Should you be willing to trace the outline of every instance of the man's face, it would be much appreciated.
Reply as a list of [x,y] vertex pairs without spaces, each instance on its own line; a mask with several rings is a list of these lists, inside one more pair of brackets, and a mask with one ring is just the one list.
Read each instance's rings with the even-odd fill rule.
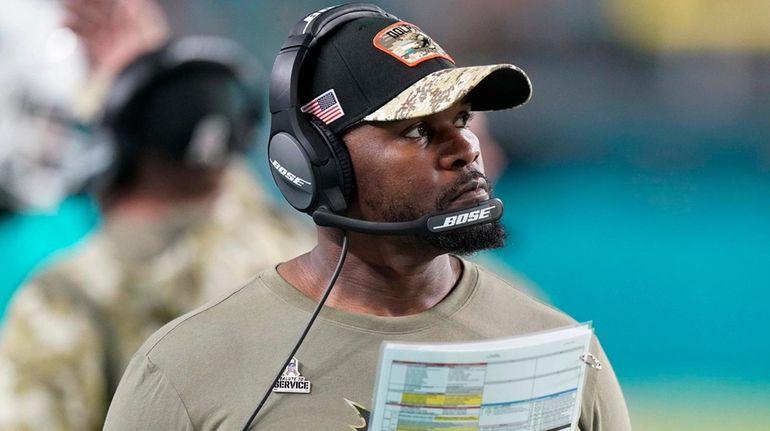
[[[469,207],[490,198],[490,187],[484,175],[478,139],[467,127],[470,105],[459,103],[446,110],[426,117],[401,121],[364,123],[348,131],[343,137],[351,156],[356,178],[356,185],[349,215],[367,220],[391,222],[414,220],[427,214],[450,209]],[[502,246],[504,234],[500,225],[494,222],[423,238],[405,238],[405,244],[429,245],[441,253],[449,252],[466,254],[484,249]]]

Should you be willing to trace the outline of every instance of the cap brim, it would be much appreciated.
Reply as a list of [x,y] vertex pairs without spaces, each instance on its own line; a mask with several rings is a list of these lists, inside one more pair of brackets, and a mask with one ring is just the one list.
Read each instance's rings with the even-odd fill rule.
[[443,69],[425,76],[375,111],[364,117],[362,121],[398,121],[430,115],[447,109],[456,103],[465,99],[471,104],[471,109],[475,111],[484,111],[508,109],[522,105],[528,101],[532,93],[531,81],[522,70],[511,64],[491,65]]

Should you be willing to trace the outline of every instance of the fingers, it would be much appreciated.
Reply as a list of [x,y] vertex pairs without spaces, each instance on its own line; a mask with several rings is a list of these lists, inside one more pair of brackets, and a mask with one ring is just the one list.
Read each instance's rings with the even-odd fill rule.
[[154,0],[61,0],[64,11],[64,24],[78,35],[86,51],[92,69],[110,74],[118,71],[139,54],[159,46],[168,38],[169,31],[164,13]]
[[114,19],[114,14],[118,5],[118,0],[61,0],[64,14],[63,25],[71,29],[77,34],[89,34],[112,23]]

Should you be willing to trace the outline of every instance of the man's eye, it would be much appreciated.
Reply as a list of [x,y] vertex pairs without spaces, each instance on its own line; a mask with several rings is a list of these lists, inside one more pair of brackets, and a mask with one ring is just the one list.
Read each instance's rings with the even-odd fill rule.
[[472,118],[473,117],[471,113],[465,112],[459,116],[455,122],[455,126],[459,128],[463,128],[467,127],[469,122]]
[[418,123],[407,129],[403,135],[408,138],[415,139],[423,138],[428,136],[428,130],[424,123]]

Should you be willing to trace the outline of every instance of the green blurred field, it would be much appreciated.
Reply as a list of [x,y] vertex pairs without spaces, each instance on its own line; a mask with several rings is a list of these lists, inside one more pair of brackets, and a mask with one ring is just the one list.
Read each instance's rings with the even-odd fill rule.
[[638,382],[622,384],[630,411],[634,431],[770,431],[770,385],[757,383],[706,382],[694,379],[663,383],[659,380],[650,383]]

